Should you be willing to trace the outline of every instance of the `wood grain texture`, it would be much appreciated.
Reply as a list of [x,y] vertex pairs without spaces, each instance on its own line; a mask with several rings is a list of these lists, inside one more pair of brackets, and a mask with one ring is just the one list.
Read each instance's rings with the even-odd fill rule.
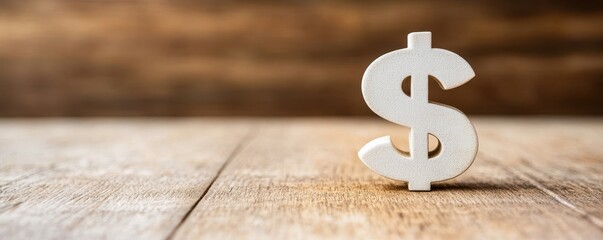
[[379,119],[284,118],[280,119],[224,119],[34,120],[0,120],[0,236],[12,239],[181,239],[389,239],[393,238],[450,239],[599,239],[603,237],[603,155],[600,143],[603,138],[603,119],[521,118],[473,118],[480,140],[480,151],[474,165],[464,174],[453,180],[434,184],[432,192],[408,192],[404,184],[382,178],[365,167],[357,157],[357,150],[369,140],[390,134],[399,148],[407,144],[408,130]]
[[247,133],[248,127],[234,121],[225,124],[218,121],[197,121],[193,124],[185,120],[140,120],[130,121],[98,120],[48,121],[27,120],[23,121],[0,121],[0,239],[165,239],[181,221],[210,184],[230,155]]
[[360,79],[368,64],[384,53],[406,46],[406,36],[410,31],[433,31],[433,46],[450,50],[466,58],[478,74],[475,80],[459,89],[443,92],[432,81],[429,99],[457,107],[470,114],[603,114],[603,95],[599,93],[603,83],[603,3],[597,0],[577,1],[498,1],[488,0],[390,1],[283,1],[267,0],[250,2],[240,0],[218,1],[211,0],[195,1],[71,1],[67,0],[37,1],[8,0],[0,2],[0,116],[15,116],[218,115],[371,115],[360,94]]
[[[600,144],[603,125],[601,121],[550,121],[543,119],[525,124],[521,121],[481,120],[476,123],[483,145],[474,166],[466,173],[453,181],[435,184],[432,192],[419,193],[406,191],[406,186],[380,177],[370,171],[357,159],[356,150],[375,137],[395,133],[408,134],[396,126],[385,126],[382,121],[282,121],[262,126],[257,136],[247,144],[225,169],[176,234],[176,239],[240,239],[289,238],[361,239],[423,238],[434,239],[511,239],[516,238],[539,239],[597,239],[603,236],[601,221],[603,181]],[[559,147],[562,141],[581,140],[566,147]],[[564,158],[553,158],[554,149],[561,151]],[[562,132],[556,131],[564,126],[570,126]],[[514,143],[515,138],[528,142]],[[508,138],[497,137],[508,134]]]

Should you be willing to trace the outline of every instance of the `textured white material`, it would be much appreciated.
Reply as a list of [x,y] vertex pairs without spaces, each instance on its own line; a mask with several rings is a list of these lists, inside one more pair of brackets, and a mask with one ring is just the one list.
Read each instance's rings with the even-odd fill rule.
[[[443,49],[431,48],[431,32],[416,32],[408,34],[408,48],[394,51],[377,58],[367,69],[362,79],[362,92],[367,105],[377,114],[383,118],[394,123],[410,127],[410,155],[404,154],[393,146],[389,136],[378,138],[365,145],[358,153],[359,157],[369,168],[386,177],[397,180],[407,181],[410,191],[430,191],[432,182],[447,180],[462,174],[472,163],[477,153],[478,141],[474,127],[462,112],[450,106],[428,102],[428,76],[434,76],[444,89],[451,89],[462,85],[474,77],[475,73],[467,62],[459,55]],[[434,135],[440,142],[440,149],[438,155],[428,158],[428,134]],[[401,86],[404,79],[411,76],[411,97],[403,93]]]

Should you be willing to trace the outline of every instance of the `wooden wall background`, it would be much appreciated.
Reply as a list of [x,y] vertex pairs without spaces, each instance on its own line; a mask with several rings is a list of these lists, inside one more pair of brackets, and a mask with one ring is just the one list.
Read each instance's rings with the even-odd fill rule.
[[457,52],[471,63],[478,75],[474,80],[458,89],[447,91],[431,88],[430,99],[454,106],[472,114],[603,114],[603,1],[461,1],[453,0],[429,1],[254,1],[232,0],[200,1],[66,1],[5,0],[0,2],[0,116],[114,116],[161,115],[178,116],[203,115],[371,115],[361,96],[360,82],[363,71],[373,59],[386,52],[406,46],[406,34],[411,31],[432,30],[435,46]]

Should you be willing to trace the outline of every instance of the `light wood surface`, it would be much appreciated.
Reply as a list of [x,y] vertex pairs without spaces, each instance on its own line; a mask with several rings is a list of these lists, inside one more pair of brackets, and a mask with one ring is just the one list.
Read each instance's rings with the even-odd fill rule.
[[249,126],[236,122],[222,123],[218,121],[114,121],[110,120],[94,121],[45,121],[28,120],[24,121],[3,121],[0,125],[0,237],[8,239],[88,239],[92,238],[129,239],[165,239],[184,218],[191,207],[203,194],[225,162],[248,132]]
[[445,239],[602,239],[603,232],[603,118],[566,119],[556,118],[473,118],[480,140],[480,150],[474,165],[464,174],[454,180],[434,184],[432,192],[407,192],[405,184],[385,179],[372,172],[361,163],[356,154],[360,147],[375,137],[392,135],[400,149],[406,142],[408,130],[378,119],[285,118],[281,119],[174,119],[0,120],[0,239],[208,239],[377,239],[400,238]]

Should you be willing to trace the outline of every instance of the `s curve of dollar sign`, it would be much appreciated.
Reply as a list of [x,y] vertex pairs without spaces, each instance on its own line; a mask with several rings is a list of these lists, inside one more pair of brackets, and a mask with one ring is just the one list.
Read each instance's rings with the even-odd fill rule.
[[[463,85],[475,76],[473,69],[461,56],[449,51],[431,47],[431,32],[416,32],[408,34],[408,48],[393,51],[380,57],[370,64],[362,78],[362,92],[367,105],[379,116],[391,122],[410,127],[409,153],[402,152],[393,145],[389,136],[377,138],[363,146],[358,154],[365,165],[381,175],[396,180],[407,181],[409,190],[414,191],[430,191],[432,182],[450,179],[463,173],[472,164],[477,153],[478,142],[476,131],[466,116],[460,111],[452,107],[428,101],[428,75],[436,78],[442,88],[449,89]],[[435,136],[440,141],[434,156],[430,156],[428,145],[428,134]],[[402,81],[408,77],[411,81],[410,96],[406,95],[401,89]]]

